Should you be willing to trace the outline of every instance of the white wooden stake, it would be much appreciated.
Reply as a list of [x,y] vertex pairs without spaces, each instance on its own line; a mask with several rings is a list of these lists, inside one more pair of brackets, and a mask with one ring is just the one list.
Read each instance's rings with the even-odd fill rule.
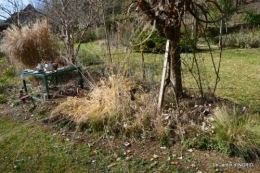
[[158,116],[161,110],[163,95],[165,87],[164,86],[166,74],[167,68],[168,59],[169,45],[169,40],[167,40],[166,45],[165,57],[164,58],[163,69],[161,83],[159,96],[158,101],[157,112],[157,114]]

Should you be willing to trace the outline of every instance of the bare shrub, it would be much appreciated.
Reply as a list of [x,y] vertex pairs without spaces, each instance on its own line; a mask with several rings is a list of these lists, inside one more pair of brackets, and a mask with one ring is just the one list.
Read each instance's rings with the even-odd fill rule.
[[45,61],[52,61],[58,55],[57,46],[56,42],[52,36],[48,28],[46,19],[42,21],[38,21],[30,28],[27,26],[25,26],[20,29],[13,25],[13,26],[4,31],[4,36],[2,42],[2,51],[10,58],[11,62],[15,64],[16,67],[22,66],[32,68],[36,66],[38,62]]

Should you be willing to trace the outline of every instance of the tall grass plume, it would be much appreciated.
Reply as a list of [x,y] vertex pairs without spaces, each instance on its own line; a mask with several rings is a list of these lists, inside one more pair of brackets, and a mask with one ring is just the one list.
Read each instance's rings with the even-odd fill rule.
[[22,65],[22,66],[32,68],[36,66],[38,62],[45,61],[50,61],[54,59],[54,58],[58,56],[57,46],[56,42],[51,34],[47,24],[46,20],[42,21],[38,21],[31,27],[25,26],[20,29],[14,25],[4,31],[2,43],[2,51],[10,58],[11,62],[15,64],[17,68]]

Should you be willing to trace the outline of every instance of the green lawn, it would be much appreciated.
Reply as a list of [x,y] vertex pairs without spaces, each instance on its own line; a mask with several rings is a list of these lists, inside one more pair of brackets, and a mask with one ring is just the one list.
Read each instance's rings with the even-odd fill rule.
[[[0,119],[0,157],[1,166],[0,168],[0,172],[71,172],[73,170],[78,170],[78,172],[83,172],[83,170],[86,170],[86,163],[82,163],[84,161],[88,162],[82,157],[88,158],[91,149],[85,146],[81,146],[68,142],[64,139],[54,136],[48,132],[45,131],[39,127],[32,127],[30,124],[24,125]],[[78,158],[81,161],[77,161]]]
[[[220,72],[220,81],[217,88],[216,93],[217,96],[228,99],[240,104],[251,107],[254,111],[259,111],[260,105],[260,86],[260,64],[259,49],[227,49],[223,51]],[[198,57],[200,63],[203,70],[202,70],[204,86],[208,86],[213,88],[215,81],[215,76],[213,68],[211,59],[208,53],[200,53]],[[184,73],[184,84],[189,88],[195,88],[195,82],[188,73]],[[219,51],[214,49],[213,55],[215,62],[218,63]],[[187,72],[187,70],[184,66],[184,71]],[[202,61],[202,57],[204,57],[204,62]],[[183,59],[187,59],[185,55]]]
[[259,112],[260,104],[260,64],[259,49],[238,49],[236,50],[229,50],[224,53],[223,58],[221,73],[222,79],[217,93],[219,96],[228,98],[236,102],[254,107],[258,107]]
[[[98,138],[91,138],[91,140],[82,142],[77,142],[77,138],[80,133],[75,132],[75,141],[69,141],[67,137],[59,134],[55,135],[57,131],[52,133],[48,130],[45,130],[41,127],[37,125],[16,123],[0,118],[0,164],[1,162],[0,172],[46,172],[63,173],[67,172],[70,173],[75,172],[80,173],[93,172],[137,172],[141,170],[145,172],[154,172],[160,168],[163,172],[174,172],[179,169],[172,165],[170,165],[166,162],[167,152],[164,157],[164,163],[163,161],[153,165],[153,162],[148,160],[146,161],[142,159],[142,156],[139,152],[135,157],[131,157],[132,153],[127,152],[128,149],[122,143],[114,144],[113,146],[104,148],[100,147]],[[106,140],[108,144],[110,140]],[[144,153],[148,155],[150,153]]]
[[[259,111],[260,107],[260,64],[259,49],[224,49],[222,53],[222,58],[220,72],[220,81],[217,88],[216,93],[217,96],[228,99],[237,103],[250,107],[255,111]],[[142,57],[141,53],[125,53],[120,49],[112,49],[111,53],[114,62],[116,65],[118,61],[121,66],[125,64],[124,68],[130,71],[131,74],[137,79],[142,79],[142,65],[141,61]],[[207,50],[196,54],[202,77],[202,84],[206,93],[210,87],[213,90],[215,82],[216,76],[213,69],[211,57]],[[147,81],[153,84],[160,81],[164,56],[164,54],[144,54]],[[189,90],[199,91],[194,79],[191,75],[187,67],[183,63],[182,67],[183,71],[183,86]],[[92,52],[102,57],[107,63],[110,58],[103,56],[108,52],[105,47],[101,47],[93,44],[82,45],[82,51],[86,50]],[[187,53],[188,54],[182,54],[182,61],[187,63],[191,66],[193,61],[191,54]],[[220,51],[216,48],[213,48],[213,58],[216,64],[218,64],[219,56]],[[195,75],[198,72],[195,67],[192,70]]]

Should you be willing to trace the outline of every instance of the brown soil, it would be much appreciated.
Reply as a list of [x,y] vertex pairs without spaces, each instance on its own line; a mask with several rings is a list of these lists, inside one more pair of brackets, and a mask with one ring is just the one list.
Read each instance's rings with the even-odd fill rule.
[[[61,120],[61,118],[53,120],[46,119],[53,108],[63,100],[63,97],[58,99],[49,100],[42,103],[37,102],[37,108],[31,109],[33,106],[30,101],[24,104],[25,109],[20,105],[0,104],[0,113],[2,117],[5,117],[13,121],[18,121],[22,123],[32,123],[36,126],[40,126],[57,134],[58,135],[63,136],[66,132],[66,138],[70,137],[70,140],[79,143],[91,145],[97,142],[103,150],[118,151],[125,152],[130,157],[139,158],[152,164],[160,162],[174,165],[180,167],[185,172],[192,170],[195,172],[219,172],[250,173],[248,172],[255,173],[260,172],[260,161],[245,161],[241,158],[235,157],[230,157],[217,151],[211,150],[200,150],[193,148],[188,149],[186,148],[178,142],[173,145],[166,147],[161,147],[159,141],[154,139],[132,138],[127,139],[127,138],[120,139],[116,138],[109,139],[101,136],[99,139],[91,138],[83,133],[80,136],[80,138],[76,137],[75,133],[75,129],[65,131],[62,129],[52,129],[53,124]],[[43,117],[32,116],[39,114],[44,114]],[[129,142],[129,146],[124,145],[125,142]]]

